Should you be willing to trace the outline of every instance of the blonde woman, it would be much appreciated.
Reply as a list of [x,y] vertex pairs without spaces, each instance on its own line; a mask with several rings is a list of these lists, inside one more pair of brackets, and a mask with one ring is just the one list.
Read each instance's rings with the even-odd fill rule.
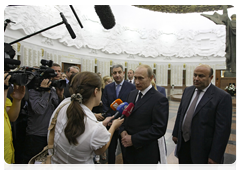
[[113,82],[113,81],[112,77],[108,76],[104,76],[103,79],[103,88],[104,90],[105,86]]

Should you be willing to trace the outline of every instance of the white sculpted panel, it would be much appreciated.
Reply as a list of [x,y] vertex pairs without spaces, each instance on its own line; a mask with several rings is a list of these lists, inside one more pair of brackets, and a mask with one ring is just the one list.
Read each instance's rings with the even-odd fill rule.
[[126,53],[130,55],[137,55],[145,58],[146,57],[154,58],[159,57],[174,57],[181,58],[202,56],[206,57],[210,56],[215,57],[224,57],[225,35],[225,28],[220,26],[215,29],[207,29],[199,28],[199,30],[175,30],[170,33],[159,29],[162,28],[150,29],[136,29],[117,24],[111,30],[105,30],[97,19],[82,13],[76,8],[79,17],[84,23],[84,28],[81,29],[68,5],[59,5],[57,6],[18,6],[5,8],[4,15],[5,19],[11,18],[17,24],[10,24],[7,29],[17,30],[22,29],[26,34],[30,34],[63,21],[59,14],[59,10],[64,14],[66,18],[71,25],[76,35],[76,39],[71,39],[71,38],[66,28],[63,24],[40,34],[44,37],[42,42],[50,46],[54,45],[51,39],[58,39],[59,42],[66,46],[72,46],[78,49],[89,47],[90,48],[100,50],[103,52],[111,54],[121,54]]

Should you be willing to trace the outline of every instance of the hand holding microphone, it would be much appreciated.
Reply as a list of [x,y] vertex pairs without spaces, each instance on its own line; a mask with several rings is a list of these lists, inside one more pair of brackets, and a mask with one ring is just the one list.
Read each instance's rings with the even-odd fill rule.
[[126,102],[122,103],[118,106],[116,110],[118,111],[115,113],[113,118],[109,121],[108,126],[110,126],[113,120],[117,118],[121,115],[123,111],[128,105],[128,104],[129,103]]
[[112,103],[110,106],[110,108],[106,113],[102,113],[102,115],[105,119],[106,118],[108,113],[113,110],[116,111],[117,107],[122,103],[123,103],[121,99],[117,99],[113,102]]

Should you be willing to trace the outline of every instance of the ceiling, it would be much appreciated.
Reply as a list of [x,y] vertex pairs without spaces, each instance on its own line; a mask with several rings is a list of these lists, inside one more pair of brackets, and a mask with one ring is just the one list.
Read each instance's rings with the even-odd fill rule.
[[[213,11],[222,10],[222,5],[133,5],[133,6],[141,8],[146,9],[153,11],[169,13],[189,13],[200,12],[204,12]],[[228,8],[232,8],[233,7],[232,5],[228,5]]]

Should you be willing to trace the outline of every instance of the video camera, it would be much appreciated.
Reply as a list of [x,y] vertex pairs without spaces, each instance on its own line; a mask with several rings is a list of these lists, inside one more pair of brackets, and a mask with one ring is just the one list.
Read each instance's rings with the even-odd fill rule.
[[[14,84],[22,86],[25,86],[28,82],[28,76],[30,73],[19,70],[17,71],[10,72],[11,69],[14,69],[22,63],[18,60],[13,59],[15,55],[15,51],[12,47],[12,46],[6,43],[4,43],[4,71],[8,72],[11,77],[9,80],[10,84]],[[7,87],[6,87],[4,88],[9,88]]]
[[50,79],[57,76],[57,73],[52,69],[51,69],[53,62],[52,60],[46,60],[42,59],[41,62],[42,65],[38,68],[27,67],[26,70],[31,71],[32,74],[29,77],[29,79],[31,79],[30,83],[27,85],[28,89],[33,89],[41,91],[50,90],[51,87],[54,87],[62,89],[65,87],[66,87],[66,80],[52,80],[52,82],[49,88],[44,88],[40,87],[41,83],[44,79]]
[[44,79],[50,79],[58,75],[57,74],[53,69],[51,69],[53,62],[52,60],[46,60],[42,59],[40,68],[36,68],[25,66],[21,67],[16,71],[10,71],[11,69],[15,69],[22,63],[18,60],[13,59],[15,55],[15,51],[10,44],[4,43],[4,71],[7,71],[11,77],[9,81],[10,84],[14,84],[22,86],[27,86],[28,89],[35,89],[41,91],[48,90],[52,87],[54,87],[62,89],[67,86],[66,85],[66,80],[52,80],[51,86],[48,88],[42,88],[40,87],[41,83]]

